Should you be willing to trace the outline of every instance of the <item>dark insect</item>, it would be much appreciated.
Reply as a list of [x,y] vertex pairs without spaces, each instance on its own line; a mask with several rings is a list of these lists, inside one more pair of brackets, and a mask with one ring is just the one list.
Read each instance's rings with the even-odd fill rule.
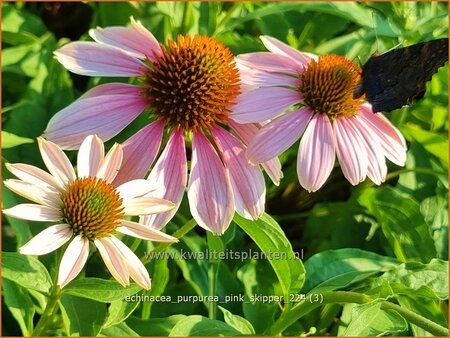
[[410,105],[413,100],[422,98],[425,94],[426,84],[438,70],[442,66],[448,61],[448,38],[444,38],[425,42],[406,47],[393,50],[380,55],[371,57],[362,68],[362,80],[357,86],[353,95],[355,99],[361,97],[364,93],[368,102],[372,104],[373,112],[388,112],[406,105]]

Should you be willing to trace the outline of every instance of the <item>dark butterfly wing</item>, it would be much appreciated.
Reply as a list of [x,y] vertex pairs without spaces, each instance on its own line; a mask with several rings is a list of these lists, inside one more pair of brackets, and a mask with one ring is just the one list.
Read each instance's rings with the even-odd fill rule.
[[425,91],[426,84],[437,71],[448,59],[448,38],[445,38],[421,43],[407,47],[393,50],[378,56],[372,56],[363,67],[362,72],[362,82],[358,88],[358,92],[354,92],[355,99],[365,93],[367,99],[372,105],[374,112],[388,112],[409,104],[416,98],[422,97]]

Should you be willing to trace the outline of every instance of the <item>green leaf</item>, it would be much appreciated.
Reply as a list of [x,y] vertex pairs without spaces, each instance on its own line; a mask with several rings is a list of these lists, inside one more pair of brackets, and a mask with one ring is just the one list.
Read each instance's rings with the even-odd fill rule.
[[444,149],[448,149],[448,139],[447,135],[443,135],[428,131],[424,130],[418,126],[409,122],[408,124],[402,126],[401,130],[408,139],[417,141],[431,154],[432,154],[441,160],[444,164],[448,166],[449,162],[449,155],[447,151],[441,151]]
[[95,336],[100,332],[106,313],[106,305],[92,300],[84,299],[66,294],[62,294],[60,300],[63,320],[67,329],[67,335],[88,336]]
[[103,325],[103,329],[119,324],[126,320],[133,312],[137,308],[140,303],[138,302],[130,302],[119,300],[115,300],[117,301],[112,301],[108,309],[108,313],[106,321]]
[[120,337],[139,336],[139,334],[132,330],[126,323],[122,322],[122,323],[106,328],[102,329],[99,336],[103,335],[107,336],[118,337]]
[[46,27],[43,23],[38,17],[27,12],[23,10],[19,11],[11,4],[6,5],[2,6],[2,31],[15,32],[28,32],[32,33],[36,35],[40,35],[47,31]]
[[357,249],[345,249],[331,250],[319,253],[314,255],[305,262],[306,273],[308,277],[302,290],[303,294],[309,292],[313,289],[317,292],[329,291],[346,287],[351,284],[369,277],[375,274],[394,268],[399,264],[397,260],[393,258],[379,255],[374,253]]
[[35,142],[32,139],[18,136],[14,134],[5,131],[1,131],[1,138],[2,140],[1,145],[3,149],[6,148],[10,148],[23,144],[27,143],[31,143]]
[[[384,273],[381,277],[386,278],[390,281],[392,287],[396,293],[408,295],[414,294],[416,296],[428,297],[443,300],[448,299],[448,263],[449,262],[433,258],[429,264],[424,264],[416,262],[405,263],[401,265],[396,269]],[[406,290],[403,286],[407,286]]]
[[265,213],[260,219],[253,221],[248,220],[236,214],[234,220],[252,239],[265,254],[269,257],[268,261],[272,266],[277,276],[283,290],[283,294],[288,298],[290,294],[298,292],[303,286],[305,275],[305,271],[302,262],[295,256],[290,242],[285,235],[283,231],[276,221]]
[[106,303],[124,299],[129,296],[133,295],[143,289],[135,283],[125,288],[116,281],[114,280],[107,280],[96,278],[79,278],[70,283],[63,289],[63,293],[93,300]]
[[359,197],[358,200],[361,204],[368,208],[369,212],[374,216],[380,225],[384,234],[396,256],[402,262],[413,260],[427,262],[436,256],[436,252],[431,234],[422,214],[420,212],[420,206],[417,201],[407,195],[402,194],[394,188],[387,186],[377,188],[365,189]]
[[181,320],[174,326],[169,335],[170,336],[233,336],[240,335],[240,332],[235,329],[229,325],[223,322],[216,320],[211,319],[198,315],[193,315],[185,318]]
[[45,267],[36,257],[23,255],[13,252],[2,252],[2,277],[10,280],[27,289],[35,290],[48,295],[52,282],[49,273]]
[[17,321],[21,330],[22,334],[25,336],[30,336],[33,330],[33,319],[35,312],[35,307],[33,302],[31,298],[26,289],[11,281],[3,278],[2,283],[4,301],[9,310]]
[[218,306],[219,308],[222,312],[224,316],[225,323],[226,323],[237,330],[241,333],[245,335],[254,335],[255,331],[251,323],[246,319],[240,316],[232,314],[231,312],[224,308],[220,306]]
[[408,324],[404,318],[395,311],[389,310],[386,311],[381,309],[381,301],[376,301],[371,303],[354,306],[352,310],[351,319],[346,330],[343,334],[345,336],[375,336],[400,335],[408,330]]
[[[149,293],[150,296],[157,296],[162,295],[169,281],[169,276],[170,272],[168,266],[168,262],[167,257],[163,257],[165,258],[155,260],[153,266],[151,273],[152,279],[152,287]],[[150,315],[152,307],[154,303],[149,301],[148,306],[149,315]]]
[[161,318],[151,318],[148,320],[143,320],[132,316],[127,319],[127,325],[140,335],[143,336],[168,336],[172,329],[179,321],[183,320],[187,316],[179,314]]

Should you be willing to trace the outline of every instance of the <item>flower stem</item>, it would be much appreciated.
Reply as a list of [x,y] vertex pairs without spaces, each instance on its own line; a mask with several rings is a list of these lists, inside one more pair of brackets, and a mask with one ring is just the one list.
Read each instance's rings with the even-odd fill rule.
[[[314,309],[325,304],[341,303],[349,303],[364,304],[376,300],[366,295],[354,292],[340,291],[322,292],[323,302],[308,302],[309,298],[307,294],[306,298],[307,300],[293,307],[288,311],[281,314],[277,321],[266,331],[267,335],[272,336],[279,335],[291,325]],[[382,301],[381,308],[385,310],[394,310],[404,317],[409,322],[418,326],[436,336],[448,336],[448,329],[422,316],[396,304],[386,301]]]

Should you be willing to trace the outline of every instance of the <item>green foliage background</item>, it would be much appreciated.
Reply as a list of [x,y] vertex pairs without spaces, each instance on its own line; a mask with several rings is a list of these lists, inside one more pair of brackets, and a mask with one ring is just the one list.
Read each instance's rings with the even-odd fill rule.
[[[83,275],[66,287],[59,303],[59,309],[46,334],[54,335],[240,335],[244,334],[325,335],[430,335],[398,311],[386,308],[385,299],[447,328],[448,262],[448,66],[444,66],[428,83],[425,99],[388,115],[408,141],[408,160],[405,169],[389,163],[388,181],[378,188],[367,181],[353,188],[343,177],[340,168],[335,168],[325,187],[310,195],[299,186],[295,170],[297,143],[281,156],[284,178],[278,188],[267,181],[267,215],[253,223],[237,216],[224,236],[217,239],[196,228],[184,236],[181,242],[165,249],[179,256],[181,251],[224,250],[284,251],[292,258],[295,251],[304,254],[304,264],[297,260],[152,260],[147,265],[153,280],[153,288],[147,296],[217,295],[222,299],[227,295],[245,295],[247,301],[216,304],[208,302],[125,302],[124,297],[143,292],[136,284],[124,289],[109,276],[97,253],[91,257]],[[60,5],[52,3],[2,3],[2,162],[21,162],[43,167],[35,140],[44,130],[50,117],[73,101],[88,89],[100,83],[128,80],[87,78],[70,74],[53,58],[52,52],[70,40],[90,40],[86,31],[95,26],[128,25],[130,15],[140,20],[161,42],[185,33],[210,35],[223,42],[235,54],[265,50],[257,36],[270,34],[300,50],[319,54],[338,53],[362,64],[375,52],[381,52],[395,47],[448,36],[448,9],[446,3],[430,2],[367,3],[345,2],[152,2],[82,3]],[[53,253],[38,258],[18,255],[17,249],[47,225],[2,217],[2,281],[3,335],[30,335],[47,302],[57,254]],[[298,294],[325,296],[334,290],[349,291],[360,295],[364,301],[329,302],[302,312]],[[170,235],[191,219],[185,200],[177,215],[166,228]],[[122,141],[148,122],[143,114],[106,146]],[[285,303],[249,302],[253,294],[285,296]],[[164,248],[123,238],[139,254]],[[10,207],[24,200],[3,188],[2,207]],[[2,166],[4,179],[11,175]]]

